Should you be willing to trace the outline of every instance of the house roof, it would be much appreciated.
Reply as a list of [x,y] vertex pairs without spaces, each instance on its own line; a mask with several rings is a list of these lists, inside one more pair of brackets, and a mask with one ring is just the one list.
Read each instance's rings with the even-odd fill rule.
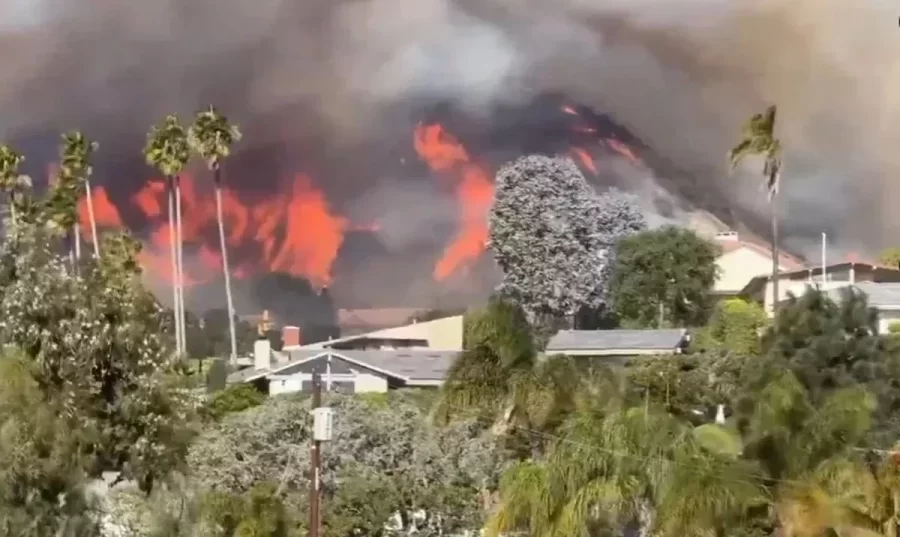
[[546,348],[547,352],[582,351],[597,352],[605,354],[626,354],[633,353],[638,354],[656,351],[672,351],[679,347],[684,341],[688,332],[684,329],[665,329],[661,330],[567,330],[561,331],[551,338]]
[[329,355],[377,372],[406,381],[442,381],[458,353],[454,351],[412,350],[344,350],[337,351],[328,349],[295,349],[285,353],[283,359],[268,369],[260,370],[249,368],[233,373],[228,378],[228,383],[247,382],[272,375],[285,374],[292,374],[291,369],[308,362]]
[[[729,253],[744,248],[752,250],[771,259],[771,246],[760,241],[750,240],[742,237],[738,239],[718,241],[723,253]],[[779,266],[791,271],[802,269],[805,265],[804,261],[798,257],[783,251],[779,251]]]
[[[869,263],[848,261],[829,265],[825,269],[826,273],[848,270],[852,267],[866,270],[873,271],[876,278],[890,274],[895,274],[900,273],[899,269]],[[821,266],[817,267],[810,267],[787,272],[779,272],[779,279],[797,280],[811,276],[821,276],[822,272]],[[755,276],[741,291],[741,295],[751,295],[763,290],[766,284],[771,278],[770,274]]]
[[834,300],[840,300],[843,294],[849,289],[863,293],[868,296],[868,306],[880,309],[900,309],[900,283],[884,283],[870,282],[866,281],[828,291],[828,296]]

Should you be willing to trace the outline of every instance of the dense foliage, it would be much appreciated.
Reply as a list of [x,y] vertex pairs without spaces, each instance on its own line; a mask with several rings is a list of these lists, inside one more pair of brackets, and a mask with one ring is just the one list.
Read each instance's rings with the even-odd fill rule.
[[616,315],[623,326],[642,327],[700,326],[707,320],[713,305],[712,289],[717,277],[716,259],[719,253],[716,245],[689,230],[669,226],[630,235],[621,239],[616,246],[616,264],[610,292]]
[[630,206],[631,200],[606,198],[602,203],[577,166],[570,159],[535,156],[522,157],[498,170],[495,199],[490,214],[490,244],[495,258],[504,274],[500,292],[518,302],[532,319],[566,317],[574,314],[583,306],[598,307],[604,299],[612,246],[621,233],[644,226],[641,213]]

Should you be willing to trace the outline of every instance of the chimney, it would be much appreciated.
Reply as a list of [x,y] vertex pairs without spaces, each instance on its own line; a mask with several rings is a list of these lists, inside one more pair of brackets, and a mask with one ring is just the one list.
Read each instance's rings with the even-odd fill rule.
[[267,370],[271,367],[271,345],[269,339],[260,339],[254,342],[254,367],[256,371]]
[[300,328],[297,326],[284,326],[282,329],[281,340],[282,338],[282,348],[285,348],[295,346],[299,346],[301,342]]

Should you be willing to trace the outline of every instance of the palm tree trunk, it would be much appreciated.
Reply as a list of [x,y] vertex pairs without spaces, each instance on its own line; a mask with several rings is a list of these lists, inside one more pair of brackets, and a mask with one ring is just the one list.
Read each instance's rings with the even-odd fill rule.
[[92,199],[92,191],[90,181],[86,179],[86,201],[91,231],[91,237],[93,245],[94,256],[98,260],[100,256],[100,248],[98,239],[97,228]]
[[777,201],[777,195],[772,197],[770,202],[771,216],[772,248],[772,279],[773,302],[772,308],[773,316],[777,315],[778,310],[779,292],[779,241],[778,224]]
[[235,316],[231,286],[229,266],[227,252],[227,248],[224,225],[223,208],[221,186],[221,174],[219,166],[216,165],[213,171],[214,175],[215,195],[218,225],[222,261],[225,284],[228,316],[229,324],[230,346],[230,360],[232,365],[236,365],[237,359],[235,321]]
[[179,320],[179,305],[177,251],[176,241],[175,220],[175,199],[174,178],[170,177],[168,181],[169,185],[168,192],[168,215],[172,265],[173,312],[173,324],[175,332],[176,344],[176,355],[180,357],[182,345],[181,330],[181,326]]
[[81,257],[81,239],[80,234],[79,223],[76,218],[76,222],[72,230],[74,243],[75,259],[80,261]]
[[13,228],[12,233],[14,238],[17,237],[17,228],[18,224],[17,219],[17,215],[15,207],[15,195],[12,191],[9,195],[9,202],[10,212],[11,224]]
[[176,229],[177,257],[178,285],[179,311],[179,319],[181,334],[182,356],[186,356],[186,337],[185,314],[184,287],[183,252],[182,219],[180,188],[180,177],[175,177],[175,184]]

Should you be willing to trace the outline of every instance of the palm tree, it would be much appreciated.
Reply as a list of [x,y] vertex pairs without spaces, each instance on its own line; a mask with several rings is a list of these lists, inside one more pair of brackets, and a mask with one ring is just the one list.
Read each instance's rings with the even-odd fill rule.
[[28,176],[20,174],[19,169],[21,165],[25,160],[25,157],[21,155],[6,145],[0,145],[0,190],[6,193],[8,199],[11,222],[14,234],[18,223],[18,218],[16,206],[19,202],[19,198],[23,190],[31,187],[31,180]]
[[[85,190],[86,200],[91,231],[91,236],[95,258],[99,260],[100,252],[90,184],[90,177],[92,173],[92,167],[89,160],[99,146],[96,142],[87,140],[80,131],[74,131],[63,135],[63,147],[61,163],[62,172],[82,182]],[[76,226],[76,248],[79,243],[79,231]],[[75,256],[80,258],[80,252]]]
[[779,268],[779,244],[778,221],[776,198],[778,192],[782,165],[782,153],[781,142],[774,134],[776,119],[776,106],[772,105],[763,113],[754,115],[744,124],[741,141],[728,152],[728,160],[733,170],[744,158],[752,155],[763,157],[764,161],[762,172],[765,179],[765,185],[771,210],[773,312],[777,313],[779,284],[778,280]]
[[[82,179],[83,169],[70,165],[66,167],[60,166],[55,169],[54,174],[51,178],[52,184],[49,195],[45,202],[49,227],[52,233],[57,234],[62,238],[73,265],[77,270],[77,262],[80,257],[80,245],[78,229],[78,203],[85,193],[84,183]],[[60,160],[68,159],[71,165],[77,158],[66,153],[72,149],[64,135],[63,142],[60,146],[59,153]]]
[[632,407],[604,414],[582,410],[573,415],[545,461],[520,463],[504,473],[500,487],[500,505],[487,524],[486,534],[491,537],[518,530],[537,536],[602,534],[602,529],[630,527],[640,536],[680,537],[686,535],[721,535],[724,529],[754,506],[765,505],[765,492],[760,484],[746,478],[752,468],[736,454],[711,449],[700,442],[689,425],[665,413],[642,407]]
[[[804,537],[824,534],[828,530],[863,527],[861,505],[866,503],[864,488],[866,471],[857,448],[864,440],[871,424],[875,403],[874,398],[859,386],[834,390],[818,404],[812,400],[809,393],[790,371],[781,370],[774,373],[764,388],[752,397],[753,411],[741,425],[744,457],[757,461],[764,475],[768,476],[767,485],[780,535],[787,537]],[[868,512],[871,520],[880,520],[880,513]]]
[[229,123],[227,118],[210,105],[208,109],[197,113],[193,124],[188,130],[188,142],[193,151],[203,159],[213,174],[220,245],[225,283],[230,338],[231,360],[232,364],[236,364],[237,354],[234,309],[227,252],[223,212],[221,162],[230,155],[232,145],[241,139],[241,134],[237,126]]
[[184,327],[183,280],[182,266],[179,262],[180,240],[180,217],[175,204],[179,204],[180,192],[178,188],[178,178],[185,168],[190,156],[186,130],[180,123],[177,115],[168,115],[161,124],[151,128],[144,151],[146,162],[157,169],[168,179],[168,203],[170,238],[173,269],[173,289],[176,343],[176,354],[183,356],[186,349]]

